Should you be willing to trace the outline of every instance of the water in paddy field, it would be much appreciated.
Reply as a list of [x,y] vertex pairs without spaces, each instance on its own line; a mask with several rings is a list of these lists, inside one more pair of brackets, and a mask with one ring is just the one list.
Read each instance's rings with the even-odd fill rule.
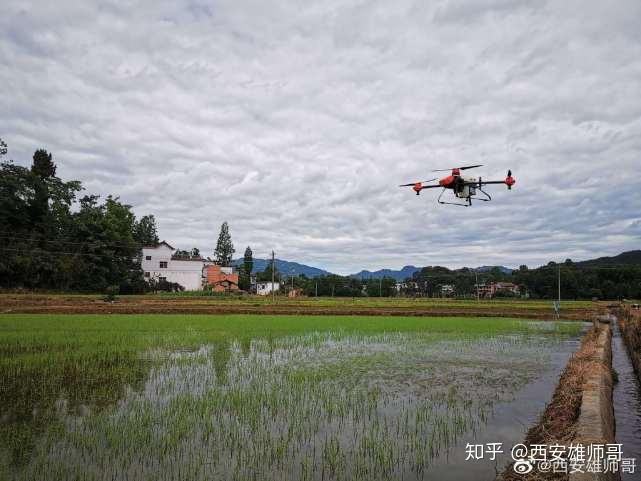
[[613,397],[616,426],[616,442],[622,444],[623,457],[630,458],[636,458],[636,469],[634,474],[625,473],[621,475],[622,481],[641,480],[641,387],[621,336],[616,319],[612,317],[613,338],[612,343],[613,367],[618,375],[618,382],[614,387]]
[[[580,336],[565,340],[558,344],[545,362],[547,368],[517,392],[513,399],[495,405],[492,416],[484,427],[476,433],[469,433],[461,437],[458,442],[437,459],[429,474],[440,481],[475,480],[494,480],[512,460],[510,450],[516,444],[523,443],[527,430],[537,422],[546,405],[551,399],[559,378],[572,353],[576,352],[580,345]],[[467,443],[474,444],[502,443],[503,454],[497,454],[494,462],[486,454],[482,460],[466,460],[466,447]]]
[[28,461],[11,469],[8,479],[167,480],[424,480],[490,480],[510,459],[465,461],[466,443],[502,443],[507,454],[513,444],[521,442],[528,427],[533,424],[549,399],[570,354],[578,348],[580,332],[556,332],[557,323],[522,323],[514,331],[491,335],[442,334],[432,332],[363,334],[328,332],[205,346],[189,351],[154,351],[140,354],[143,358],[157,361],[142,384],[128,390],[115,404],[100,411],[68,409],[65,398],[57,402],[58,418],[30,448]]

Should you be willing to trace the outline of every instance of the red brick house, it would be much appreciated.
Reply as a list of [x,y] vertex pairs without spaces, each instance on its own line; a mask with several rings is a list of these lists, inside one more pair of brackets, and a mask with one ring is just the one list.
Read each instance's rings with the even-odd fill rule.
[[205,267],[206,275],[206,284],[210,286],[214,292],[222,292],[235,291],[239,290],[238,284],[239,280],[239,276],[237,272],[234,272],[232,267],[225,267],[217,265],[209,265]]

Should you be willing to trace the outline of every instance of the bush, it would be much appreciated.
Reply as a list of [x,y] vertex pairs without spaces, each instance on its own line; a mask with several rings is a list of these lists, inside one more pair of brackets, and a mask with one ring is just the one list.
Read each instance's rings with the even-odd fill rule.
[[108,286],[105,290],[105,294],[104,299],[105,302],[115,302],[119,293],[119,286],[113,285],[112,286]]

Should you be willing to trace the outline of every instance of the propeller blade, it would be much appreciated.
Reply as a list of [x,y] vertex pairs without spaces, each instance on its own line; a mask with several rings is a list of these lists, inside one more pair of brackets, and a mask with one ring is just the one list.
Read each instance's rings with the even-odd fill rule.
[[399,185],[399,187],[402,187],[413,186],[417,184],[422,184],[426,183],[431,182],[438,179],[439,178],[435,178],[427,180],[405,184]]
[[482,164],[478,164],[476,165],[472,165],[459,167],[455,167],[446,169],[441,169],[433,170],[433,172],[441,172],[450,171],[456,168],[460,170],[465,170],[480,167],[484,165]]
[[512,171],[510,170],[508,170],[507,176],[510,177],[512,176]]

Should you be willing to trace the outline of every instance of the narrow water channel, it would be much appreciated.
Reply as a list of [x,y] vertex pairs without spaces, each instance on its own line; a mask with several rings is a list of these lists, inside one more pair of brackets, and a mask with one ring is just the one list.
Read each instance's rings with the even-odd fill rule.
[[641,387],[627,352],[615,318],[612,318],[613,336],[612,350],[613,354],[613,367],[618,375],[618,382],[614,387],[613,397],[616,426],[616,442],[622,444],[623,457],[630,458],[636,458],[636,469],[634,474],[625,473],[621,475],[622,481],[641,480]]

